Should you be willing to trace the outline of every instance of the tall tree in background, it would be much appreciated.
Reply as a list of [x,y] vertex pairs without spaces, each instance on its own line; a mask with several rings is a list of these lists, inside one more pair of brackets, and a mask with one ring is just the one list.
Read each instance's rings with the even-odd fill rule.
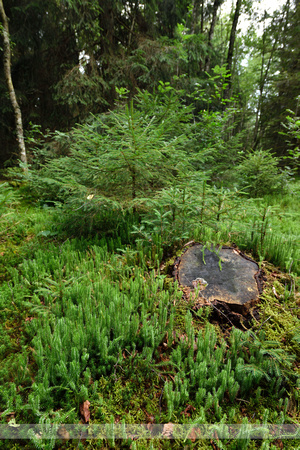
[[[217,18],[217,14],[218,10],[220,7],[224,2],[224,0],[214,0],[212,17],[209,30],[208,37],[208,47],[210,52],[212,48],[212,40],[215,28]],[[205,63],[205,70],[208,72],[210,68],[210,56],[208,52],[208,54]]]
[[234,15],[230,34],[228,51],[226,65],[227,63],[227,71],[228,69],[230,75],[227,81],[228,81],[228,86],[225,92],[225,98],[229,98],[231,94],[232,80],[232,73],[231,75],[233,59],[235,42],[237,30],[238,21],[240,16],[242,3],[242,0],[237,0],[236,3]]
[[193,0],[192,18],[191,25],[191,33],[196,34],[199,32],[199,24],[200,8],[200,4],[202,7],[202,11],[203,9],[203,0]]
[[[259,85],[259,91],[258,106],[257,104],[255,123],[253,141],[253,148],[257,148],[256,147],[259,141],[259,137],[261,125],[261,111],[266,82],[268,81],[271,66],[274,62],[274,58],[277,48],[279,39],[282,32],[282,25],[284,18],[284,16],[288,17],[288,13],[289,9],[287,9],[287,15],[283,10],[276,25],[276,29],[274,31],[274,25],[276,22],[275,17],[274,17],[269,29],[267,31],[264,26],[264,30],[261,41],[261,63]],[[263,17],[263,22],[267,17],[266,11]],[[286,5],[289,6],[289,0]]]
[[285,131],[281,124],[286,122],[287,110],[292,110],[295,114],[299,114],[300,76],[300,48],[299,44],[300,26],[300,4],[299,0],[292,2],[287,2],[284,8],[286,12],[284,23],[278,30],[279,36],[278,48],[276,54],[276,74],[270,82],[270,92],[268,96],[263,98],[261,110],[261,127],[264,131],[261,141],[265,146],[272,147],[278,156],[285,155],[287,150],[286,137],[278,133],[281,131]]
[[2,0],[0,0],[0,14],[2,22],[3,45],[3,58],[4,72],[8,90],[10,99],[14,112],[16,127],[16,131],[18,143],[20,158],[26,169],[27,163],[27,157],[24,138],[22,118],[22,114],[16,96],[11,74],[11,51],[9,29],[8,21]]

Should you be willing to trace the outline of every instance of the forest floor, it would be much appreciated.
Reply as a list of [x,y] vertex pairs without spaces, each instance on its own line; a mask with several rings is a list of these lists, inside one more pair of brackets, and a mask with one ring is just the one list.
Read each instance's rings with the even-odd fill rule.
[[[1,440],[0,448],[28,449],[33,448],[94,448],[166,449],[171,448],[256,449],[299,448],[299,439],[286,439],[282,436],[252,439],[249,430],[240,428],[237,436],[219,440],[216,429],[207,439],[198,439],[196,431],[200,424],[229,424],[233,425],[268,424],[300,424],[300,282],[297,261],[288,260],[284,262],[286,268],[261,258],[258,262],[264,273],[264,290],[250,325],[236,328],[225,319],[217,322],[211,307],[195,310],[171,275],[173,262],[180,252],[180,246],[157,257],[158,249],[143,248],[139,242],[128,245],[107,236],[69,237],[56,231],[56,209],[25,200],[20,189],[16,188],[8,191],[0,197],[0,253],[2,262],[0,268],[0,424],[15,427],[19,424],[56,424],[61,439],[47,439],[34,433],[29,441]],[[293,195],[264,198],[269,205],[276,206],[279,213],[274,215],[267,231],[298,245],[298,254],[300,245],[299,201],[300,183],[296,182]],[[150,431],[155,425],[162,424],[162,435],[151,440],[132,434],[123,439],[111,432],[110,439],[72,439],[61,425],[78,423],[91,425],[108,424],[147,424]],[[185,438],[175,437],[174,424],[187,425]],[[250,256],[257,258],[248,242],[243,249]]]

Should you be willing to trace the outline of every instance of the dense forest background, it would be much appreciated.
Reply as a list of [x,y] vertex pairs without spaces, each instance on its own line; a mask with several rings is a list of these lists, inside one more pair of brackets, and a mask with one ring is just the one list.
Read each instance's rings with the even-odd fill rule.
[[[3,3],[9,22],[12,55],[12,78],[22,114],[29,157],[36,130],[43,132],[69,129],[77,123],[81,123],[91,114],[103,113],[114,107],[124,92],[131,99],[140,89],[152,91],[158,87],[159,82],[168,83],[180,94],[181,101],[188,105],[194,103],[196,113],[209,110],[223,114],[230,109],[230,129],[224,139],[238,139],[242,150],[269,148],[278,156],[287,156],[289,151],[297,146],[295,118],[298,114],[299,94],[299,2],[289,0],[271,15],[257,7],[257,3],[247,0],[232,2],[230,14],[223,12],[224,0],[167,0],[127,1],[51,0],[45,5],[43,1],[12,0]],[[1,165],[9,166],[19,156],[15,133],[14,117],[6,85],[1,58],[0,67],[0,111]],[[249,20],[242,33],[239,20]],[[289,144],[286,135],[278,133],[287,131],[286,126],[290,132]],[[194,114],[194,120],[206,120],[203,116]]]

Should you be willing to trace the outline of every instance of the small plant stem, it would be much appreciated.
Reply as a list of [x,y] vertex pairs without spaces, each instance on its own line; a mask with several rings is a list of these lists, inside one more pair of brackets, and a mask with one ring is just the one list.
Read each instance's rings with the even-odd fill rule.
[[261,325],[260,327],[255,334],[256,337],[258,333],[260,331],[262,327],[267,321],[271,319],[271,316],[269,316]]
[[204,181],[203,184],[202,195],[202,199],[200,215],[201,231],[201,232],[200,239],[202,235],[203,223],[203,219],[205,206],[206,198],[206,181]]
[[263,250],[263,246],[266,234],[266,232],[268,224],[268,217],[269,207],[265,207],[263,212],[261,228],[261,253]]

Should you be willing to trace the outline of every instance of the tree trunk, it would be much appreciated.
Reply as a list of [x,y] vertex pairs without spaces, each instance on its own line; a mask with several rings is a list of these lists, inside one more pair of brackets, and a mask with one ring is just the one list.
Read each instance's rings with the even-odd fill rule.
[[[200,28],[200,32],[203,36],[204,26],[204,6],[205,0],[201,0],[200,4],[201,8],[201,15]],[[202,72],[203,68],[203,61],[201,57],[199,67],[200,72]]]
[[202,0],[201,3],[201,20],[200,29],[200,33],[203,34],[204,28],[204,6],[205,0]]
[[137,16],[139,5],[139,0],[137,0],[135,3],[134,9],[133,7],[132,10],[132,22],[130,28],[128,40],[128,49],[130,49],[132,41],[132,37],[134,32],[134,28],[136,23]]
[[191,30],[192,34],[197,34],[199,31],[199,24],[200,6],[200,1],[198,0],[194,0],[193,3],[192,17]]
[[[217,16],[217,12],[220,6],[222,5],[223,1],[224,0],[214,0],[213,9],[213,13],[210,27],[208,37],[208,43],[209,51],[211,50],[212,46],[212,38],[213,36],[216,23]],[[208,71],[209,71],[210,65],[210,55],[208,54],[206,58],[205,65],[205,70]]]
[[225,98],[230,98],[232,81],[232,73],[231,75],[233,57],[237,26],[240,14],[242,2],[242,0],[237,0],[236,3],[235,11],[232,24],[230,37],[229,41],[229,45],[227,57],[227,69],[229,72],[230,76],[228,79],[228,86],[225,92]]
[[3,35],[3,41],[4,45],[3,50],[3,54],[4,72],[7,85],[12,106],[13,107],[16,125],[16,129],[20,158],[25,167],[24,170],[27,170],[27,158],[24,137],[22,121],[22,116],[21,112],[16,96],[12,80],[11,73],[11,53],[8,20],[4,8],[3,4],[3,0],[0,0],[0,16],[3,23],[3,27],[2,31]]
[[[253,141],[253,146],[254,150],[257,147],[259,139],[260,124],[261,120],[263,96],[271,65],[276,50],[280,35],[281,28],[284,17],[284,15],[282,15],[279,21],[277,34],[275,32],[275,36],[267,64],[265,69],[265,56],[267,52],[266,43],[266,31],[264,27],[264,30],[262,40],[262,57],[260,74],[259,87],[259,97],[258,102],[255,119],[255,123]],[[288,0],[286,5],[287,7],[286,17],[288,20],[289,6],[289,0]]]
[[265,32],[265,28],[264,30],[262,40],[262,55],[260,75],[259,86],[259,96],[257,108],[255,116],[255,123],[253,141],[252,147],[255,148],[257,144],[258,138],[258,134],[259,126],[261,111],[261,105],[263,96],[264,86],[265,80],[263,75],[265,59],[266,48],[265,47],[265,39],[266,37]]

